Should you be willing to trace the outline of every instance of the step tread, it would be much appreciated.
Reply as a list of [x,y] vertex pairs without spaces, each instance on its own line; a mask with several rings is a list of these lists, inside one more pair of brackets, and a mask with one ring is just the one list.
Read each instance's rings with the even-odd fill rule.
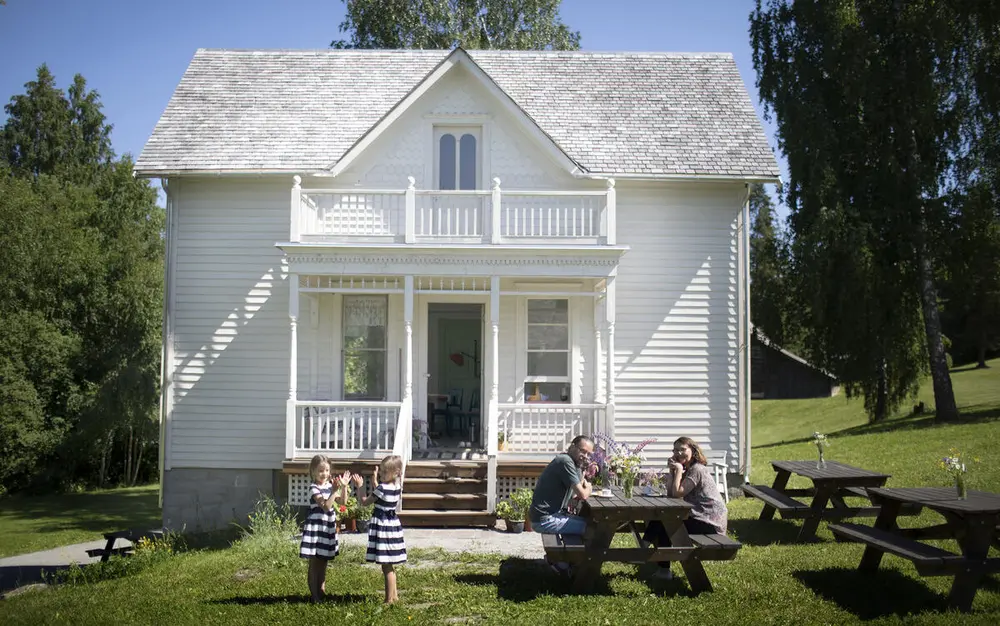
[[463,477],[450,477],[446,478],[430,477],[413,477],[404,479],[407,484],[439,484],[445,486],[451,484],[483,484],[488,483],[486,479],[471,478]]
[[483,510],[450,510],[446,511],[430,509],[405,509],[397,513],[402,516],[420,516],[445,518],[452,517],[496,517],[493,513]]
[[404,501],[408,499],[414,500],[419,499],[448,500],[473,500],[486,498],[486,494],[467,493],[450,493],[446,494],[434,493],[416,493],[412,492],[403,495]]

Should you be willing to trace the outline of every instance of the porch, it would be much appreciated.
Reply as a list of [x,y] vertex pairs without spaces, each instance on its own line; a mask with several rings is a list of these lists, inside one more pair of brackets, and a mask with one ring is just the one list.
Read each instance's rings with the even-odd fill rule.
[[[534,478],[554,455],[566,449],[575,436],[614,429],[614,276],[531,277],[511,276],[340,276],[291,274],[289,401],[286,416],[286,472],[290,474],[290,493],[300,493],[308,460],[315,454],[327,454],[336,465],[373,464],[389,453],[401,456],[406,464],[405,479],[421,486],[414,496],[404,497],[402,510],[433,525],[467,525],[472,516],[482,521],[492,515],[496,501],[520,486],[533,486]],[[441,416],[448,420],[450,403],[455,413],[465,419],[451,438],[442,433]],[[341,362],[317,373],[318,349],[341,355]],[[460,498],[450,496],[454,481],[469,479]],[[354,360],[354,347],[363,344],[370,350]],[[299,304],[308,309],[303,327],[299,326]],[[299,380],[299,369],[308,370],[308,381]],[[334,336],[328,348],[319,339]],[[331,374],[333,382],[316,384]],[[533,469],[527,476],[517,467]],[[352,398],[360,394],[381,398]],[[363,364],[368,374],[357,374]]]

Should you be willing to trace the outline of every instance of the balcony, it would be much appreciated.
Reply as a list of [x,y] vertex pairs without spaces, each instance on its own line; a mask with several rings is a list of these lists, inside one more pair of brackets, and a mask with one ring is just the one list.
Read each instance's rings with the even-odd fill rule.
[[499,179],[494,179],[492,190],[439,191],[415,189],[413,177],[408,188],[395,190],[337,189],[303,189],[297,176],[291,194],[290,242],[298,243],[359,243],[556,245],[615,245],[615,181],[609,180],[606,190],[556,191],[501,190]]

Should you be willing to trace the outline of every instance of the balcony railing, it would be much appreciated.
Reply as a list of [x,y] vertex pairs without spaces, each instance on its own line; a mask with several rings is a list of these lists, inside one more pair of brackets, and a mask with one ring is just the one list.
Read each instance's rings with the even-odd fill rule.
[[295,457],[334,452],[356,453],[371,451],[390,453],[393,449],[401,403],[393,402],[309,401],[296,401],[295,406]]
[[396,190],[344,189],[303,189],[297,176],[291,194],[290,240],[294,242],[322,241],[343,242],[351,241],[413,243],[562,243],[615,245],[615,182],[610,179],[606,190],[568,191],[541,191],[501,190],[499,179],[495,179],[492,190],[431,191],[414,189],[412,177],[408,188]]
[[506,445],[506,452],[523,453],[557,453],[566,449],[574,438],[579,435],[591,435],[595,432],[605,430],[605,405],[599,404],[499,404],[498,430],[504,437]]

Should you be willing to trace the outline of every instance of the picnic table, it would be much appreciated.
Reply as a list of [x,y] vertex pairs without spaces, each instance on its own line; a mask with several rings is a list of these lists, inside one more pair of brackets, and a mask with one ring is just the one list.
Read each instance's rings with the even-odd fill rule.
[[[1000,571],[1000,558],[988,558],[990,544],[1000,547],[997,533],[1000,522],[1000,494],[969,490],[967,500],[958,500],[956,488],[878,488],[868,490],[872,501],[882,505],[873,527],[847,523],[831,525],[830,529],[838,538],[867,544],[858,569],[862,571],[878,570],[883,554],[887,552],[911,560],[921,576],[955,576],[948,599],[950,607],[969,612],[979,585],[987,575]],[[944,517],[946,523],[924,528],[900,528],[897,520],[906,506],[927,507]],[[922,542],[927,539],[956,539],[961,549],[961,555]]]
[[[614,488],[610,499],[592,496],[582,504],[581,513],[588,521],[587,533],[583,536],[543,534],[543,545],[550,560],[576,564],[573,585],[577,592],[590,590],[600,577],[601,568],[605,562],[619,562],[639,564],[666,561],[680,561],[693,592],[712,591],[712,585],[702,565],[703,560],[732,560],[740,548],[740,543],[721,534],[689,535],[683,523],[693,506],[681,499],[659,496],[646,496],[636,495],[627,499],[620,489]],[[642,546],[641,537],[646,525],[655,519],[663,523],[672,545],[668,547]],[[611,544],[615,534],[624,527],[631,531],[638,547],[632,548],[612,548]]]
[[[772,519],[776,511],[784,519],[803,519],[803,524],[799,534],[799,540],[815,539],[820,520],[834,521],[856,517],[875,517],[881,511],[878,505],[856,507],[846,505],[844,497],[868,497],[868,488],[882,487],[891,475],[871,471],[834,461],[827,461],[823,467],[817,467],[817,461],[778,461],[771,462],[777,473],[772,486],[746,484],[742,488],[745,494],[762,500],[765,505],[759,517],[763,522]],[[787,484],[792,474],[796,474],[812,480],[814,487],[801,489],[788,489]],[[812,496],[812,502],[808,505],[793,496]],[[919,507],[909,507],[904,510],[905,514],[919,513]]]
[[[134,550],[134,545],[144,538],[149,539],[155,539],[162,538],[165,530],[161,529],[145,530],[129,529],[124,530],[104,533],[104,537],[107,542],[103,549],[99,548],[87,550],[88,556],[94,557],[100,556],[102,562],[108,561],[112,555],[127,556]],[[115,547],[116,542],[121,539],[129,541],[131,545],[119,547]]]

